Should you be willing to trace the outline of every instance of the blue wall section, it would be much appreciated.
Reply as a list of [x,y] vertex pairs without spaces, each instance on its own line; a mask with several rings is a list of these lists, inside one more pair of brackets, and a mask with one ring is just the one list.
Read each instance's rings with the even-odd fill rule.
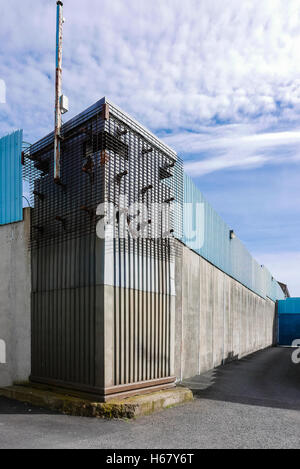
[[178,236],[178,229],[177,235],[186,245],[217,267],[232,277],[257,294],[265,298],[267,297],[275,301],[279,299],[283,299],[284,295],[279,285],[268,270],[257,263],[238,238],[230,239],[230,228],[205,199],[202,194],[188,175],[183,174],[184,195],[183,199],[184,203],[183,210],[183,233],[182,237]]
[[16,222],[23,219],[22,206],[22,171],[21,158],[23,135],[22,129],[17,131],[0,139],[0,225]]
[[282,300],[278,302],[278,344],[280,345],[291,346],[294,340],[300,339],[300,298],[287,298],[286,300]]
[[278,302],[278,314],[300,314],[300,298],[287,298],[286,300],[282,300]]

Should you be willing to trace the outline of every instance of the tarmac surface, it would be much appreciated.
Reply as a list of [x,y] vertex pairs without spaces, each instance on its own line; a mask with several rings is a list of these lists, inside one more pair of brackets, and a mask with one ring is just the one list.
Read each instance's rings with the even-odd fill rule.
[[291,362],[292,348],[274,348],[256,353],[241,360],[227,364],[203,375],[194,377],[184,382],[194,391],[195,401],[132,421],[102,420],[58,415],[45,410],[0,398],[0,448],[76,448],[133,449],[137,448],[150,449],[237,448],[300,448],[300,364],[296,365]]

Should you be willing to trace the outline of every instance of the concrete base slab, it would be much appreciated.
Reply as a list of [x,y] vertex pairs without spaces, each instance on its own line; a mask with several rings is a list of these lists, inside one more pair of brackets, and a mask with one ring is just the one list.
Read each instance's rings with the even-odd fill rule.
[[147,394],[135,396],[124,399],[113,399],[106,403],[96,402],[85,397],[73,396],[60,390],[56,392],[27,386],[10,386],[12,387],[0,388],[0,396],[31,404],[40,407],[63,413],[67,415],[87,417],[106,418],[133,418],[145,415],[193,400],[193,394],[189,389],[182,387],[175,388]]

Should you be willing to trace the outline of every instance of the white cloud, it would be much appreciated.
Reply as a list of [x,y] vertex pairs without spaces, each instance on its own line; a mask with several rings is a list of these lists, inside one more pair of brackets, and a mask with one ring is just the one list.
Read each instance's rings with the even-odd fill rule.
[[287,251],[271,253],[263,254],[265,253],[256,253],[256,257],[261,264],[267,265],[269,269],[277,280],[288,285],[291,296],[295,296],[300,297],[300,251],[293,252]]
[[1,79],[0,80],[0,104],[4,104],[6,101],[6,88],[5,81]]
[[262,125],[256,124],[228,125],[202,128],[201,133],[193,132],[180,132],[173,135],[164,136],[164,140],[167,144],[176,149],[177,152],[187,154],[190,158],[194,155],[194,159],[190,159],[185,162],[185,168],[188,173],[195,176],[200,176],[218,170],[229,168],[246,169],[264,165],[269,163],[278,164],[285,164],[300,161],[300,153],[297,147],[300,143],[300,129],[296,129],[289,131],[284,131],[262,132]]
[[218,157],[210,158],[201,161],[191,162],[186,162],[184,166],[186,172],[192,176],[196,177],[198,176],[202,176],[211,172],[232,168],[239,169],[251,169],[261,166],[267,162],[268,158],[262,155],[253,155],[249,156],[245,155],[241,158],[239,154],[233,153],[225,153]]
[[[299,144],[300,88],[300,0],[184,0],[100,0],[64,0],[64,12],[63,87],[70,100],[70,112],[64,119],[71,117],[105,95],[145,124],[164,136],[165,141],[182,153],[189,153],[191,160],[185,165],[190,173],[198,175],[226,168],[252,168],[266,164],[299,161],[299,154],[294,147]],[[24,128],[26,141],[34,141],[48,133],[54,125],[54,91],[56,2],[52,0],[11,0],[0,4],[0,76],[7,84],[7,103],[0,106],[0,135],[16,128]],[[292,283],[298,277],[299,255],[280,253],[260,261],[272,267],[278,278]],[[172,134],[163,133],[162,129],[172,130]],[[293,203],[294,198],[289,196],[287,203]]]
[[[64,27],[64,91],[70,98],[72,116],[105,94],[154,130],[186,128],[195,130],[218,119],[234,122],[250,122],[262,116],[275,119],[297,119],[300,111],[300,62],[297,57],[300,46],[299,0],[254,0],[241,2],[237,0],[185,0],[184,7],[180,0],[129,0],[125,2],[121,0],[64,0],[64,15],[67,20]],[[53,97],[55,33],[55,2],[51,0],[40,2],[29,0],[12,0],[1,7],[0,56],[1,74],[8,87],[8,102],[1,114],[0,132],[7,131],[9,127],[24,127],[30,138],[40,137],[53,126]]]
[[262,133],[258,133],[260,130],[258,126],[250,125],[229,125],[225,126],[216,126],[212,128],[203,129],[203,133],[194,133],[188,132],[178,133],[172,136],[163,138],[170,145],[176,146],[178,151],[189,153],[198,153],[202,151],[215,150],[236,146],[240,148],[243,147],[246,149],[250,147],[255,148],[265,148],[296,144],[300,144],[300,129],[291,131],[285,131]]

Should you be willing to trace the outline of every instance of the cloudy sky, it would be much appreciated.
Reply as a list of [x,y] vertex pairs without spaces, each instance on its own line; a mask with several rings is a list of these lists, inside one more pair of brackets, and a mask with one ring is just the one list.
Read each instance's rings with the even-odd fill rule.
[[[187,172],[194,177],[200,189],[260,262],[268,266],[278,280],[288,282],[292,294],[300,296],[300,70],[300,0],[108,0],[64,0],[64,91],[70,99],[70,118],[105,95],[160,136],[183,157]],[[26,142],[33,142],[53,129],[55,28],[56,0],[11,0],[0,4],[0,79],[6,82],[7,102],[0,105],[0,136],[16,128],[24,128]]]

